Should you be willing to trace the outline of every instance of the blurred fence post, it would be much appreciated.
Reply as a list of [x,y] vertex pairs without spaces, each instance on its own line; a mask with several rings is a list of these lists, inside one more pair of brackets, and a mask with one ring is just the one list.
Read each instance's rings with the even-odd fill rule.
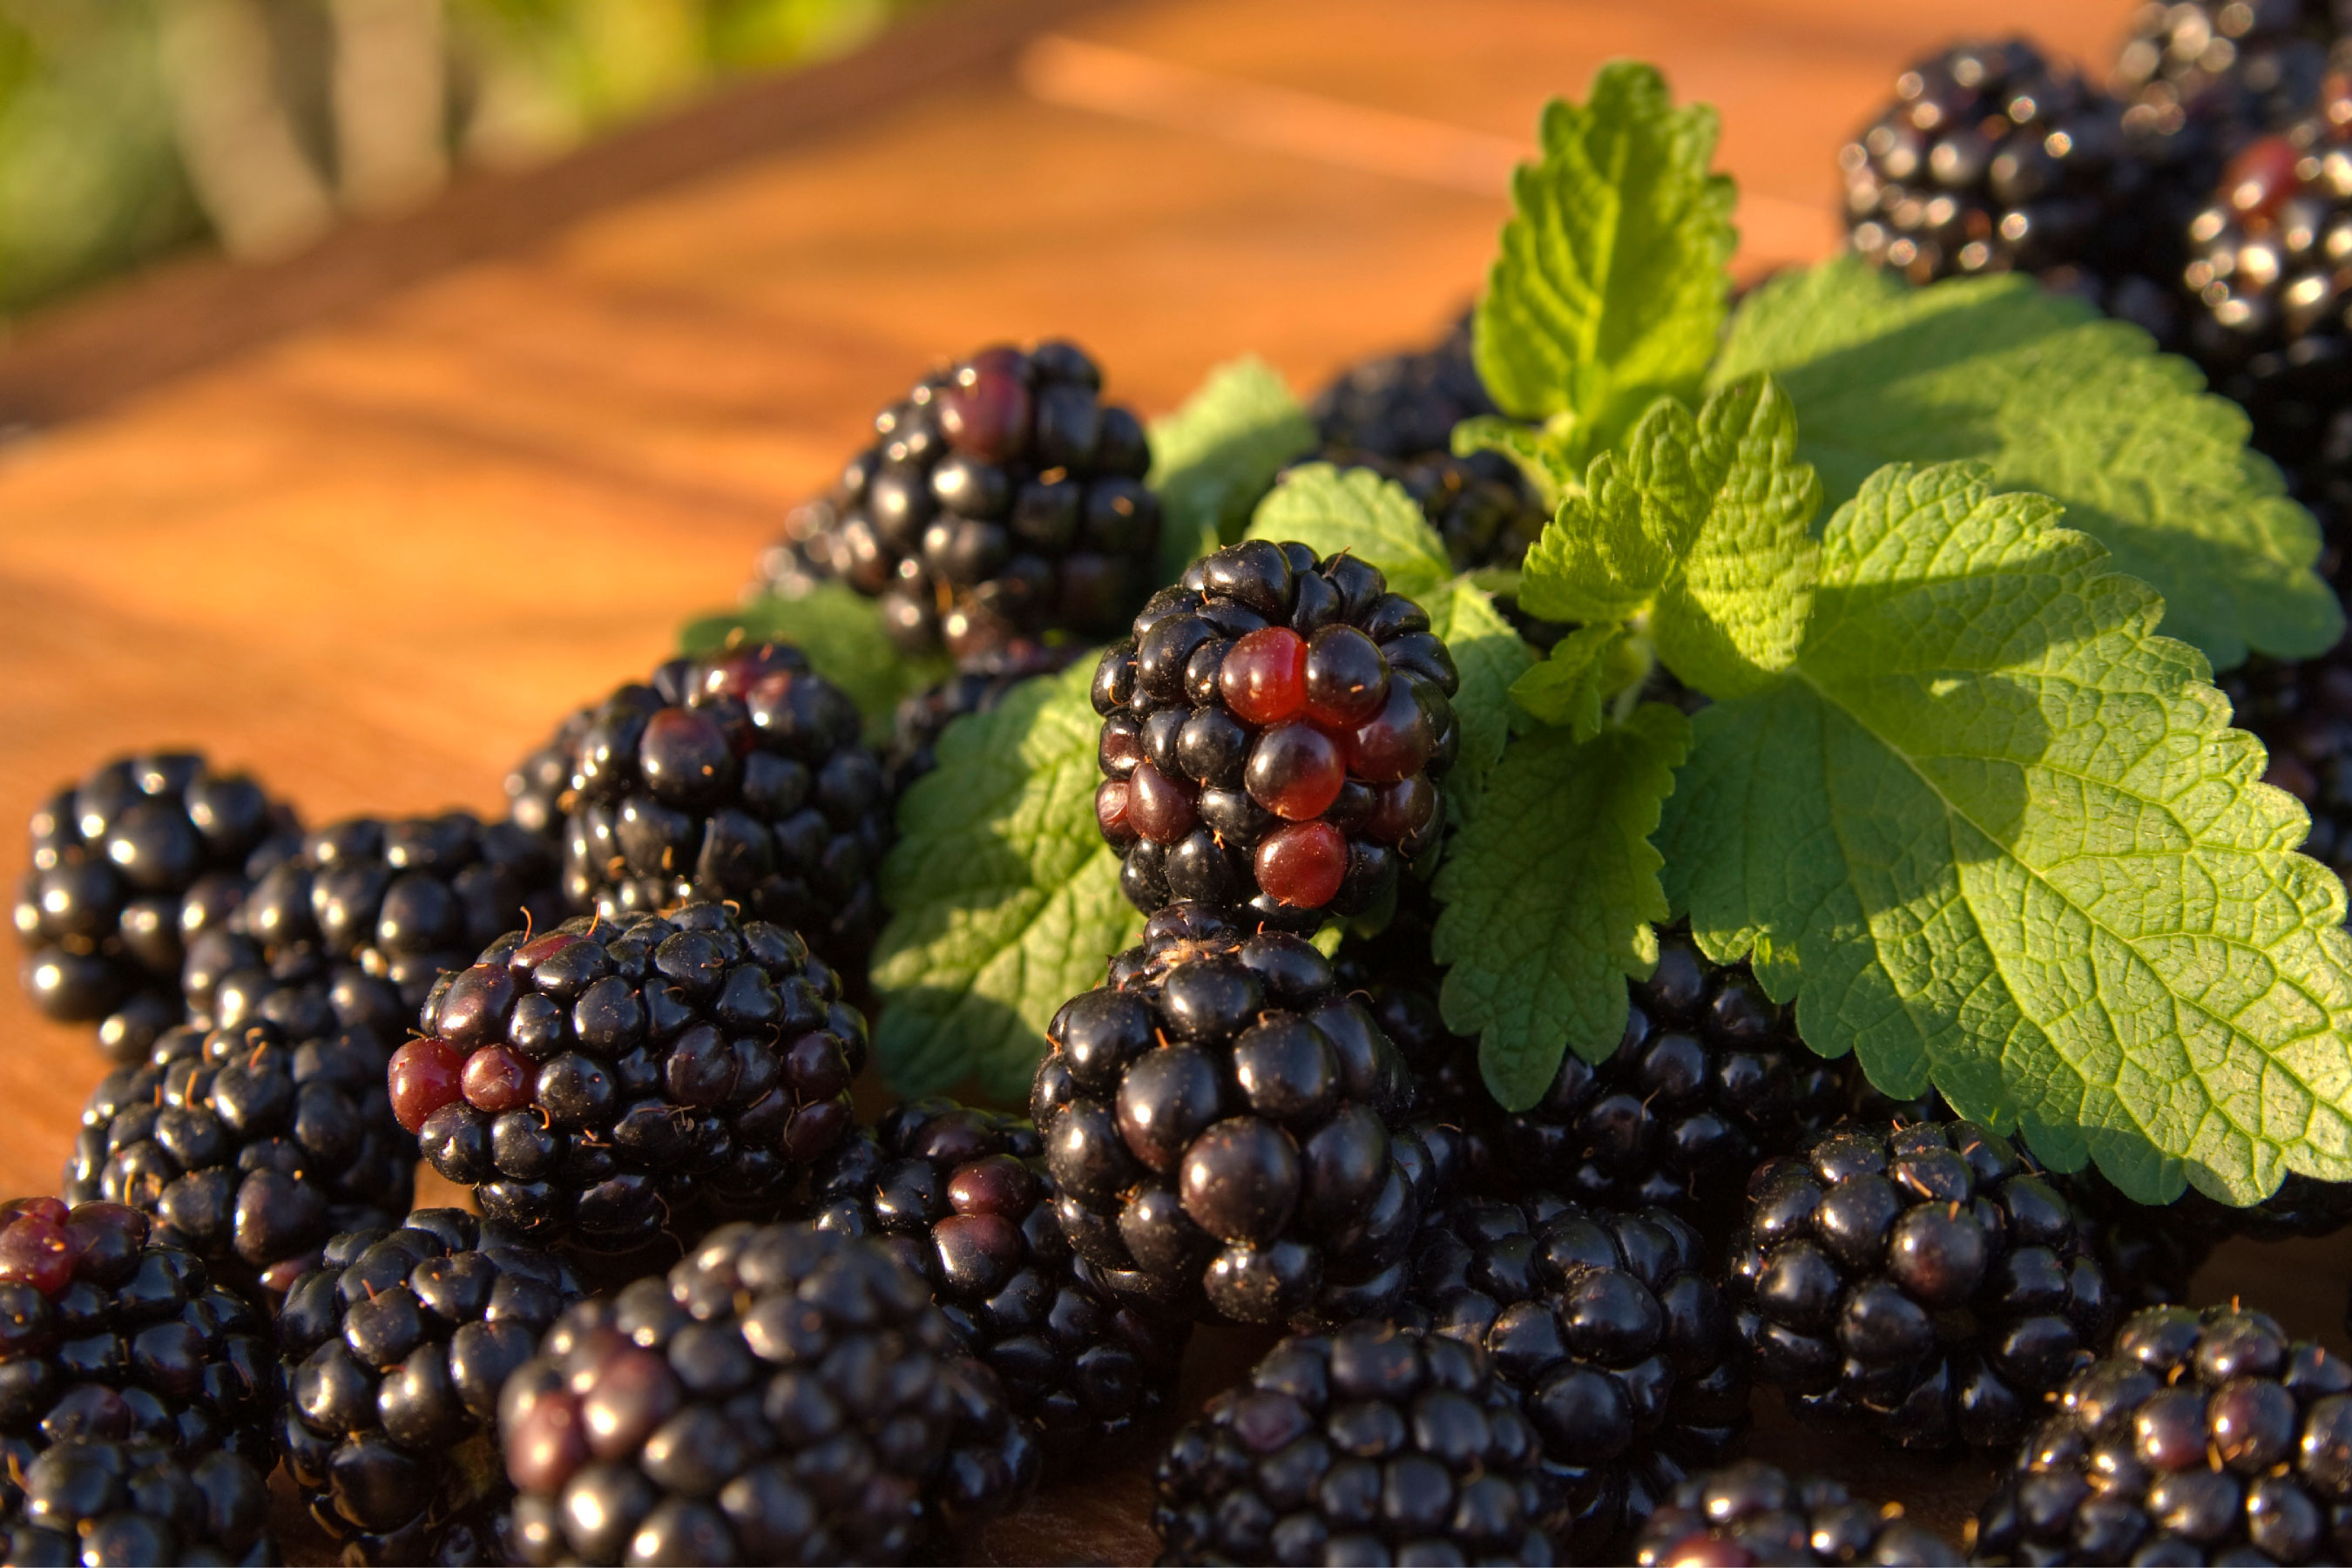
[[352,212],[374,215],[400,211],[429,196],[447,179],[447,64],[443,0],[328,0],[333,29],[332,99],[340,199]]
[[173,0],[161,8],[161,63],[191,182],[227,249],[241,256],[263,258],[289,254],[324,232],[333,218],[333,204],[326,185],[303,152],[274,86],[269,29],[256,0]]

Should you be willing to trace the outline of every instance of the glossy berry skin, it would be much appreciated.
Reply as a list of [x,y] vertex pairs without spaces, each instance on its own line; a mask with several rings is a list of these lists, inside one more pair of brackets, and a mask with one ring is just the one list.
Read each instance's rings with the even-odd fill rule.
[[164,1445],[135,1441],[78,1439],[57,1445],[0,1479],[0,1554],[10,1564],[185,1564],[192,1568],[273,1563],[280,1560],[268,1531],[269,1496],[265,1471],[234,1452],[175,1453]]
[[2179,141],[2193,164],[2210,174],[2210,168],[2264,132],[2284,130],[2308,113],[2319,96],[2336,28],[2326,0],[2255,0],[2232,4],[2210,0],[2175,0],[2135,12],[2129,36],[2117,57],[2110,85],[2125,99],[2126,128]]
[[866,1025],[839,997],[835,974],[792,931],[710,904],[692,904],[668,914],[575,919],[541,934],[511,931],[436,987],[419,1018],[423,1037],[404,1047],[390,1073],[404,1120],[415,1124],[426,1158],[448,1181],[471,1187],[483,1214],[540,1245],[565,1241],[589,1252],[620,1252],[647,1242],[705,1203],[774,1203],[851,1129],[848,1086],[866,1059]]
[[1162,911],[1148,923],[1144,946],[1112,961],[1111,984],[1066,1003],[1047,1029],[1051,1049],[1033,1082],[1032,1112],[1044,1143],[1063,1230],[1079,1257],[1181,1310],[1205,1306],[1232,1321],[1279,1323],[1305,1316],[1341,1319],[1377,1310],[1401,1289],[1402,1259],[1432,1173],[1429,1155],[1404,1129],[1410,1092],[1402,1059],[1360,1004],[1339,993],[1328,964],[1305,940],[1276,931],[1244,936],[1220,912],[1188,904]]
[[1084,352],[1065,342],[1045,342],[1026,351],[993,346],[927,378],[874,421],[878,439],[850,460],[832,492],[788,515],[782,538],[761,557],[758,574],[765,589],[791,598],[816,581],[837,580],[878,602],[887,629],[910,653],[949,651],[961,664],[992,658],[1055,629],[1091,641],[1114,632],[1144,596],[1161,521],[1158,497],[1141,483],[1151,464],[1143,426],[1128,408],[1101,401],[1099,370]]
[[[2340,879],[2352,873],[2352,646],[2341,642],[2327,653],[2309,660],[2287,661],[2255,656],[2238,668],[2217,676],[2216,683],[2231,702],[2233,726],[2249,731],[2263,742],[2270,763],[2263,780],[2294,795],[2310,813],[2311,826],[2301,851],[2327,865]],[[2352,1203],[2343,1210],[2352,1219]]]
[[537,816],[542,805],[563,812],[562,887],[568,911],[613,918],[696,901],[732,902],[745,917],[790,926],[832,963],[856,971],[883,920],[875,881],[892,832],[891,802],[881,763],[860,741],[861,721],[853,701],[788,645],[742,647],[702,660],[674,659],[565,723],[554,744],[567,750],[567,784],[551,804],[530,784],[516,797],[517,811]]
[[1026,1121],[934,1099],[902,1102],[830,1155],[811,1175],[808,1217],[822,1230],[875,1237],[927,1283],[963,1351],[994,1370],[1013,1410],[1036,1422],[1049,1457],[1084,1461],[1160,1408],[1171,1390],[1190,1326],[1074,1254],[1055,1215],[1056,1191],[1035,1129]]
[[1380,572],[1345,554],[1325,563],[1303,545],[1251,541],[1222,549],[1189,568],[1181,584],[1157,593],[1133,622],[1133,636],[1107,650],[1097,666],[1092,697],[1103,721],[1097,814],[1106,839],[1123,855],[1121,888],[1147,913],[1174,900],[1249,909],[1255,921],[1309,930],[1328,913],[1360,912],[1394,889],[1402,865],[1427,855],[1444,830],[1437,787],[1460,745],[1451,699],[1459,683],[1451,658],[1412,601],[1389,593]]
[[1977,1516],[1975,1561],[1990,1565],[2076,1562],[2340,1563],[2352,1556],[2352,1365],[2308,1341],[2291,1341],[2273,1319],[2255,1310],[2166,1307],[2144,1310],[2124,1321],[2105,1356],[2070,1378],[2017,1454],[2012,1471]]
[[242,900],[257,868],[282,852],[296,826],[293,813],[245,774],[215,773],[200,754],[159,753],[110,761],[80,783],[57,791],[31,817],[30,860],[13,909],[16,930],[27,950],[23,971],[25,987],[47,1015],[65,1022],[100,1022],[100,1045],[117,1064],[141,1059],[163,1029],[184,1021],[177,984],[188,942],[226,923]]
[[1815,1137],[1799,1156],[1767,1161],[1751,1178],[1746,1224],[1731,1247],[1731,1289],[1759,1380],[1783,1387],[1801,1419],[1863,1427],[1906,1447],[1995,1447],[2015,1440],[2031,1422],[2042,1395],[2062,1384],[2092,1352],[2113,1312],[2114,1293],[2088,1245],[2083,1217],[2037,1167],[2007,1142],[1966,1121],[1874,1129],[1844,1125]]
[[504,1511],[509,1495],[493,1443],[498,1398],[507,1378],[535,1355],[540,1337],[583,1292],[569,1266],[458,1209],[414,1211],[400,1226],[345,1233],[328,1243],[320,1264],[289,1289],[275,1325],[288,1397],[276,1439],[312,1519],[340,1544],[347,1562],[454,1563],[508,1562]]
[[153,1216],[155,1240],[195,1254],[220,1282],[244,1291],[282,1292],[338,1231],[390,1224],[410,1207],[417,1142],[394,1120],[384,1080],[389,1053],[379,1037],[362,1027],[297,1040],[266,1021],[233,1029],[175,1028],[163,1035],[143,1064],[114,1070],[90,1092],[64,1180],[68,1201],[122,1203]]
[[1743,1568],[1749,1564],[1882,1564],[1893,1568],[1956,1568],[1966,1560],[1949,1543],[1904,1518],[1899,1506],[1888,1512],[1860,1503],[1837,1481],[1810,1477],[1795,1480],[1762,1460],[1747,1459],[1689,1478],[1679,1483],[1637,1531],[1633,1558],[1638,1568]]
[[28,1199],[0,1205],[0,1469],[21,1474],[43,1447],[73,1440],[151,1442],[187,1455],[230,1449],[266,1470],[270,1461],[268,1426],[281,1392],[265,1322],[241,1297],[211,1282],[204,1264],[185,1250],[150,1242],[150,1218],[139,1210],[100,1202],[68,1207],[56,1199]]
[[1590,1561],[1630,1522],[1642,1518],[1690,1468],[1717,1458],[1746,1426],[1748,1388],[1741,1346],[1696,1231],[1664,1210],[1618,1212],[1536,1194],[1515,1203],[1472,1196],[1449,1205],[1428,1218],[1413,1244],[1406,1320],[1482,1348],[1500,1381],[1513,1392],[1542,1442],[1544,1472],[1564,1506],[1551,1533],[1571,1559]]
[[1007,1411],[992,1373],[957,1352],[952,1332],[918,1279],[875,1242],[794,1225],[719,1227],[670,1270],[568,1310],[542,1341],[539,1356],[509,1379],[499,1400],[501,1447],[515,1489],[513,1545],[521,1562],[903,1563],[935,1546],[939,1531],[1018,1504],[1037,1474],[1037,1450],[1028,1426]]
[[1275,1346],[1240,1385],[1219,1394],[1160,1456],[1151,1526],[1160,1536],[1162,1563],[1553,1563],[1545,1532],[1553,1511],[1534,1430],[1472,1345],[1391,1323],[1361,1321],[1328,1334],[1296,1334]]

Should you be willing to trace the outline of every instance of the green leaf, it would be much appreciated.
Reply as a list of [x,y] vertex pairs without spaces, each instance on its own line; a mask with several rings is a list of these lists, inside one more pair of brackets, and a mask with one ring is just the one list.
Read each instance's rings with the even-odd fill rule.
[[1675,570],[1706,517],[1705,498],[1691,463],[1697,438],[1696,421],[1686,407],[1660,399],[1634,427],[1622,452],[1605,452],[1592,460],[1580,492],[1568,496],[1522,562],[1521,608],[1537,618],[1580,623],[1627,621],[1643,611]]
[[1511,746],[1439,872],[1434,891],[1444,907],[1433,933],[1433,956],[1451,966],[1440,995],[1444,1020],[1456,1032],[1480,1035],[1481,1075],[1506,1110],[1527,1110],[1549,1088],[1566,1048],[1597,1062],[1618,1047],[1627,1024],[1627,978],[1646,978],[1658,957],[1653,921],[1665,919],[1667,905],[1659,883],[1660,857],[1649,841],[1689,742],[1690,721],[1673,708],[1652,702],[1586,742],[1559,730],[1540,731]]
[[1456,457],[1468,458],[1481,451],[1495,451],[1512,458],[1548,507],[1556,508],[1561,496],[1580,485],[1586,458],[1580,427],[1570,415],[1562,414],[1538,426],[1496,416],[1477,416],[1457,422],[1450,435],[1450,448]]
[[1706,106],[1674,107],[1661,74],[1650,66],[1618,60],[1601,68],[1583,107],[1555,100],[1541,117],[1539,158],[1514,171],[1514,210],[1474,321],[1474,353],[1479,374],[1502,411],[1527,420],[1569,412],[1587,428],[1585,451],[1604,450],[1660,395],[1693,393],[1717,345],[1727,291],[1725,269],[1735,246],[1733,183],[1708,171],[1717,135],[1716,113]]
[[1811,604],[1818,552],[1809,530],[1820,502],[1821,484],[1812,468],[1797,460],[1798,428],[1790,405],[1768,376],[1735,382],[1710,397],[1699,414],[1690,466],[1706,512],[1654,606],[1649,630],[1662,659],[1687,684],[1715,698],[1752,689],[1794,662]]
[[1547,658],[1527,669],[1510,688],[1510,696],[1530,715],[1550,725],[1567,727],[1577,741],[1591,740],[1601,730],[1602,700],[1612,651],[1627,633],[1616,623],[1598,623],[1579,627],[1557,643]]
[[872,976],[883,1005],[874,1037],[877,1064],[897,1092],[915,1096],[976,1082],[982,1094],[997,1103],[1024,1104],[1049,1020],[1064,1001],[1102,983],[1107,959],[1139,938],[1142,921],[1118,890],[1118,858],[1101,840],[1093,814],[1099,721],[1087,697],[1095,660],[1083,659],[1060,675],[1023,682],[994,710],[950,725],[938,747],[938,767],[911,786],[899,806],[899,837],[884,866],[883,894],[894,915],[877,944]]
[[1314,449],[1318,440],[1313,425],[1277,372],[1252,356],[1220,364],[1178,411],[1154,421],[1150,431],[1154,462],[1147,481],[1162,500],[1162,530],[1156,564],[1158,583],[1172,583],[1191,562],[1234,539],[1284,464]]
[[1460,687],[1452,701],[1461,731],[1461,747],[1453,769],[1447,775],[1444,788],[1467,799],[1502,754],[1509,734],[1511,689],[1534,661],[1534,654],[1493,604],[1491,596],[1464,577],[1454,577],[1420,598],[1431,616],[1432,631],[1445,642],[1460,677]]
[[2249,648],[2286,658],[2311,657],[2332,646],[2344,626],[2336,598],[2313,571],[2321,540],[2312,517],[2286,497],[2273,466],[2246,450],[2247,418],[2232,403],[2207,394],[2188,362],[2154,353],[2146,335],[2015,277],[1951,281],[1919,289],[1848,258],[1775,279],[1743,303],[1713,377],[1719,384],[1760,371],[1772,372],[1798,411],[1801,456],[1819,467],[1831,504],[1842,503],[1884,462],[1976,458],[1990,464],[1998,489],[2039,490],[2065,503],[2069,521],[2108,546],[2116,568],[2148,581],[2166,597],[2168,633],[2197,644],[2219,668],[2240,663]]
[[2194,648],[2155,632],[2163,603],[2087,535],[2056,526],[2058,504],[2039,495],[1995,495],[1979,466],[1893,467],[1871,478],[1826,527],[1816,603],[1801,658],[1789,677],[1704,710],[1662,834],[1671,893],[1713,958],[1749,952],[1769,994],[1796,1000],[1803,1037],[1825,1056],[1856,1052],[1874,1084],[1899,1097],[1936,1085],[1962,1114],[2023,1133],[2030,1147],[2062,1171],[2091,1159],[2135,1199],[2164,1202],[2189,1182],[2235,1203],[2261,1198],[2291,1169],[2337,1181],[2352,1175],[2352,955],[2343,886],[2325,866],[2295,853],[2308,820],[2294,798],[2260,782],[2266,760],[2253,738],[2227,728],[2228,708]]
[[838,582],[820,582],[798,596],[763,595],[732,611],[703,616],[680,628],[680,650],[691,656],[706,655],[744,642],[782,641],[797,646],[818,672],[844,689],[863,714],[868,739],[887,738],[896,708],[902,699],[948,678],[953,668],[943,657],[908,657],[887,637],[874,603]]
[[1310,463],[1290,469],[1257,506],[1244,537],[1278,542],[1298,542],[1327,557],[1348,552],[1383,572],[1391,590],[1427,605],[1425,596],[1454,575],[1444,542],[1403,487],[1365,468],[1339,468],[1328,463]]

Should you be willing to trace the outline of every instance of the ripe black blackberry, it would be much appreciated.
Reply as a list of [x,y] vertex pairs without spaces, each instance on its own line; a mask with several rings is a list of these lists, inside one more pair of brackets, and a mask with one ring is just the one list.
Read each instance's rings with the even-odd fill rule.
[[23,970],[24,985],[47,1015],[64,1021],[102,1021],[100,1045],[116,1062],[136,1061],[162,1031],[184,1019],[176,989],[187,942],[225,923],[246,894],[248,859],[294,831],[294,815],[245,774],[215,773],[200,754],[162,753],[110,762],[82,782],[56,793],[30,819],[32,867],[20,883],[13,915],[18,935],[31,950]]
[[2112,1314],[2114,1293],[2087,1243],[2083,1218],[2030,1160],[1973,1123],[1957,1121],[1875,1129],[1841,1125],[1811,1140],[1801,1155],[1767,1161],[1750,1181],[1747,1223],[1732,1247],[1730,1288],[1759,1380],[1783,1387],[1801,1418],[1860,1426],[1906,1447],[1989,1447],[2014,1441],[2028,1426],[2042,1394],[2061,1384],[2088,1355]]
[[1255,1366],[1247,1384],[1221,1393],[1175,1437],[1159,1462],[1153,1523],[1167,1563],[1457,1562],[1549,1564],[1555,1559],[1545,1531],[1549,1513],[1536,1436],[1476,1349],[1443,1336],[1384,1322],[1358,1321],[1329,1334],[1298,1334],[1283,1341]]
[[937,764],[935,748],[949,725],[959,717],[992,711],[1013,689],[1030,678],[1063,670],[1082,650],[1078,643],[1039,644],[1024,641],[1000,653],[971,660],[943,681],[902,700],[894,714],[892,743],[884,763],[891,795],[895,797]]
[[538,1243],[569,1240],[592,1252],[621,1252],[655,1239],[668,1218],[706,1200],[772,1204],[851,1130],[848,1087],[866,1058],[866,1024],[839,999],[835,975],[792,931],[705,902],[660,916],[578,917],[545,933],[510,932],[437,984],[420,1018],[425,1037],[404,1045],[389,1064],[393,1108],[441,1175],[473,1189],[483,1214]]
[[[732,902],[747,917],[789,926],[832,963],[855,970],[884,919],[875,883],[892,829],[891,804],[881,765],[860,740],[861,719],[852,700],[788,645],[734,648],[703,660],[668,660],[644,684],[627,684],[558,732],[570,742],[568,783],[554,805],[563,812],[562,893],[571,909],[612,918],[698,900]],[[516,805],[535,798],[527,784]]]
[[1112,983],[1066,1003],[1047,1029],[1051,1048],[1033,1083],[1032,1113],[1044,1142],[1062,1228],[1079,1257],[1163,1300],[1186,1308],[1202,1292],[1213,1310],[1234,1321],[1279,1323],[1313,1311],[1344,1321],[1393,1300],[1432,1168],[1427,1154],[1402,1128],[1411,1091],[1402,1058],[1359,1003],[1339,993],[1328,961],[1302,938],[1276,931],[1243,937],[1213,912],[1175,909],[1148,923],[1145,946],[1112,961]]
[[2310,1342],[2293,1342],[2268,1314],[2248,1310],[2171,1308],[2144,1310],[2125,1321],[2105,1358],[2079,1372],[2059,1390],[2054,1409],[2022,1445],[2011,1472],[1975,1521],[1975,1561],[1991,1564],[2076,1563],[2340,1563],[2352,1559],[2352,1365]]
[[1450,450],[1452,428],[1463,420],[1499,414],[1478,374],[1474,361],[1472,316],[1465,310],[1428,347],[1369,359],[1342,371],[1316,398],[1309,410],[1323,446],[1400,460]]
[[2176,204],[2162,200],[2172,146],[2152,132],[2127,133],[2121,103],[2021,39],[1961,44],[1919,62],[1897,79],[1895,101],[1840,154],[1850,244],[1858,254],[1921,283],[1949,276],[2023,270],[2090,290],[2108,310],[2158,329],[2168,319],[2178,255]]
[[276,1321],[288,1394],[277,1439],[312,1519],[341,1544],[345,1562],[467,1563],[508,1562],[505,1511],[509,1498],[492,1429],[504,1381],[535,1354],[540,1337],[583,1292],[569,1266],[458,1209],[413,1211],[398,1226],[341,1234],[327,1244],[321,1263],[290,1289]]
[[436,981],[506,931],[520,925],[550,925],[562,916],[553,843],[510,822],[484,823],[470,813],[456,811],[434,816],[396,819],[356,817],[312,833],[257,873],[242,905],[226,922],[190,942],[181,984],[193,1021],[221,1029],[266,1019],[299,1038],[364,1025],[393,1040],[404,1037]]
[[1596,1065],[1566,1051],[1554,1082],[1536,1107],[1502,1118],[1500,1139],[1505,1163],[1525,1181],[1573,1199],[1623,1208],[1663,1205],[1694,1218],[1717,1219],[1737,1202],[1759,1157],[1793,1152],[1802,1140],[1838,1118],[1845,1089],[1836,1067],[1815,1056],[1798,1035],[1791,1008],[1769,1001],[1744,962],[1720,966],[1706,960],[1683,928],[1660,932],[1660,959],[1650,980],[1633,984],[1626,1032],[1614,1053]]
[[1957,1567],[1965,1560],[1948,1542],[1904,1518],[1899,1505],[1885,1510],[1859,1503],[1836,1481],[1809,1477],[1796,1480],[1761,1460],[1747,1459],[1681,1481],[1638,1531],[1633,1560],[1639,1568],[1744,1568],[1750,1564],[1880,1564],[1916,1568]]
[[1055,1214],[1055,1186],[1034,1127],[1026,1121],[936,1099],[903,1102],[886,1112],[871,1135],[861,1131],[816,1167],[810,1183],[810,1217],[820,1229],[876,1237],[926,1282],[964,1350],[994,1370],[1014,1411],[1036,1421],[1048,1447],[1067,1457],[1098,1453],[1101,1440],[1119,1436],[1162,1406],[1172,1387],[1190,1325],[1131,1294],[1073,1252]]
[[179,1456],[159,1444],[76,1439],[52,1447],[0,1482],[0,1552],[11,1565],[173,1564],[196,1568],[278,1563],[277,1547],[267,1532],[269,1496],[263,1472],[232,1451]]
[[2114,91],[2126,101],[2126,124],[2134,129],[2182,138],[2210,175],[2221,160],[2263,132],[2283,130],[2312,110],[2338,32],[2326,0],[2156,0],[2138,7],[2109,81]]
[[568,1310],[542,1342],[541,1355],[509,1380],[499,1402],[502,1450],[515,1488],[514,1544],[526,1563],[634,1562],[900,1563],[925,1548],[940,1528],[1018,1503],[1038,1468],[1034,1441],[1008,1413],[987,1369],[957,1352],[953,1334],[916,1277],[876,1243],[804,1226],[730,1225],[715,1231],[669,1271]]
[[1144,426],[1126,407],[1101,402],[1099,369],[1080,348],[1051,340],[1025,351],[993,345],[919,383],[907,398],[876,417],[877,443],[852,458],[832,493],[788,517],[784,537],[762,557],[759,573],[772,589],[789,595],[811,579],[835,578],[879,601],[887,627],[900,645],[918,653],[943,646],[961,661],[1057,628],[1090,640],[1112,633],[1145,595],[1160,523],[1159,500],[1142,482],[1151,464]]
[[1270,922],[1310,926],[1326,912],[1353,913],[1372,907],[1395,886],[1400,865],[1431,849],[1444,828],[1437,785],[1459,748],[1459,731],[1450,700],[1459,683],[1453,659],[1419,605],[1389,591],[1380,571],[1345,553],[1325,563],[1304,545],[1252,541],[1221,549],[1188,569],[1180,586],[1161,590],[1135,619],[1134,635],[1104,653],[1093,686],[1095,708],[1104,717],[1096,816],[1104,837],[1124,857],[1121,887],[1147,912],[1176,900],[1250,908]]
[[89,1202],[71,1208],[53,1198],[32,1198],[0,1205],[0,1470],[20,1476],[43,1447],[74,1440],[152,1442],[187,1456],[231,1449],[266,1472],[272,1461],[268,1429],[281,1390],[264,1321],[241,1297],[210,1281],[204,1264],[185,1250],[151,1243],[148,1215],[120,1205]]
[[1558,1510],[1549,1533],[1570,1560],[1591,1561],[1656,1505],[1694,1468],[1715,1461],[1746,1427],[1749,1393],[1742,1347],[1696,1231],[1667,1210],[1621,1213],[1539,1194],[1519,1202],[1465,1198],[1432,1215],[1414,1242],[1405,1320],[1483,1347],[1499,1380],[1514,1391],[1542,1442],[1545,1471]]
[[384,1081],[389,1052],[379,1037],[362,1027],[297,1040],[264,1020],[232,1029],[173,1028],[160,1037],[144,1064],[115,1069],[90,1092],[64,1181],[67,1201],[122,1203],[154,1216],[154,1241],[193,1251],[224,1284],[279,1293],[317,1259],[324,1241],[340,1231],[396,1223],[412,1202],[416,1143],[394,1120]]

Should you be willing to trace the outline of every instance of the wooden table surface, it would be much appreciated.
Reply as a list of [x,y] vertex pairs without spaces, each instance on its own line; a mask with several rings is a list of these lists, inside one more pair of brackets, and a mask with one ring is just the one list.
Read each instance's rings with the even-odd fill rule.
[[[1625,54],[1660,61],[1678,93],[1722,110],[1722,163],[1740,179],[1743,271],[1816,258],[1833,247],[1834,151],[1910,58],[1956,36],[2027,28],[2055,51],[2104,63],[2128,0],[1352,0],[952,1],[863,58],[740,91],[530,175],[472,181],[414,218],[343,231],[311,256],[257,272],[185,262],[32,321],[0,345],[0,825],[20,822],[45,794],[118,750],[186,743],[254,770],[317,822],[352,812],[498,806],[502,771],[572,705],[651,665],[688,615],[730,602],[784,508],[825,483],[880,405],[936,359],[992,339],[1068,333],[1098,353],[1116,396],[1159,413],[1223,358],[1255,351],[1308,391],[1342,363],[1428,336],[1475,291],[1505,209],[1503,178],[1548,95],[1580,91],[1600,61]],[[0,986],[0,1191],[52,1191],[98,1056]],[[1043,1504],[971,1544],[984,1561],[1149,1559],[1141,1458],[1052,1488]],[[2207,1296],[2239,1293],[2338,1345],[2352,1242],[2231,1250],[2200,1281]],[[1945,1469],[1930,1486],[1872,1448],[1795,1436],[1762,1399],[1763,1450],[1828,1467],[1949,1527],[1982,1488],[1983,1466]],[[1204,1336],[1186,1376],[1190,1405],[1244,1364],[1259,1341],[1226,1330]]]

